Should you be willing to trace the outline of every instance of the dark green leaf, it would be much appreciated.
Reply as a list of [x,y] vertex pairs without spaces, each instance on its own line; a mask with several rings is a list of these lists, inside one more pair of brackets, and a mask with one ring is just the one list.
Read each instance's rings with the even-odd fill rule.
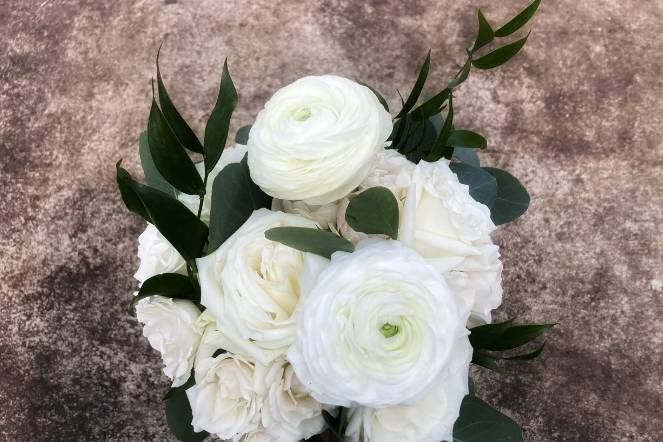
[[248,143],[249,135],[252,126],[251,125],[247,125],[242,127],[237,131],[235,138],[235,142],[238,144],[245,145]]
[[453,156],[463,163],[476,167],[480,167],[480,161],[475,149],[458,147],[455,146]]
[[493,41],[495,35],[491,26],[479,8],[477,12],[478,18],[478,29],[477,36],[470,50],[472,51],[476,51]]
[[483,353],[475,351],[472,356],[472,363],[479,366],[486,368],[499,373],[503,372],[502,368],[498,365],[494,357],[490,355]]
[[278,242],[301,251],[313,253],[329,259],[333,253],[337,251],[352,252],[354,249],[352,243],[328,231],[313,228],[299,227],[277,227],[265,231],[265,237],[270,240]]
[[137,295],[132,298],[129,309],[133,314],[133,309],[136,303],[142,299],[156,295],[174,299],[182,299],[194,301],[200,301],[200,293],[193,285],[189,277],[180,274],[172,273],[162,273],[154,276],[146,280],[141,286]]
[[358,81],[358,83],[370,89],[387,112],[389,112],[389,107],[387,102],[383,95],[378,91],[369,85],[360,81]]
[[182,192],[189,194],[204,194],[205,189],[201,178],[192,161],[175,135],[153,97],[147,128],[150,153],[156,167],[160,174],[174,187]]
[[465,81],[468,77],[471,69],[472,63],[471,56],[468,57],[465,63],[461,68],[454,78],[454,79],[450,80],[447,86],[448,89],[453,89]]
[[220,158],[225,146],[228,134],[232,114],[238,102],[238,95],[229,73],[226,59],[221,77],[219,92],[216,103],[206,124],[204,140],[205,162],[205,168],[208,173],[212,170]]
[[525,325],[512,325],[500,336],[484,347],[487,349],[493,351],[503,351],[513,349],[529,343],[556,325],[557,324],[527,324]]
[[526,212],[529,205],[530,199],[528,192],[516,178],[504,170],[488,167],[481,168],[495,177],[497,181],[497,185],[498,189],[494,204],[490,207],[491,213],[491,218],[496,225],[503,224],[514,220]]
[[493,205],[498,191],[497,183],[494,177],[480,168],[464,163],[455,163],[450,163],[451,170],[457,175],[460,183],[468,185],[470,195],[477,201],[485,205],[489,208]]
[[474,380],[470,377],[468,377],[468,385],[469,393],[467,393],[471,396],[475,396],[476,394],[476,389]]
[[166,416],[168,425],[171,431],[178,440],[185,442],[198,442],[203,440],[208,436],[208,432],[203,432],[195,433],[191,424],[192,418],[192,410],[187,396],[185,390],[178,390],[166,400]]
[[495,36],[500,37],[505,37],[510,35],[518,30],[528,22],[534,15],[540,4],[540,0],[534,0],[531,4],[516,16],[504,25],[495,31]]
[[212,191],[212,199],[209,225],[210,229],[208,254],[214,251],[248,219],[254,210],[271,207],[272,198],[266,194],[251,180],[246,155],[240,163],[233,163],[224,167],[214,180]]
[[460,415],[454,425],[453,434],[454,442],[523,442],[522,431],[518,424],[507,416],[501,413],[477,397],[468,395],[463,400],[460,410]]
[[501,47],[477,59],[472,61],[473,66],[479,69],[489,69],[497,67],[505,63],[517,54],[527,41],[529,34],[527,36],[514,42]]
[[396,149],[400,151],[408,137],[407,136],[409,132],[412,125],[412,118],[411,114],[407,114],[402,118],[396,121],[393,127],[392,132],[391,138],[392,142],[391,148]]
[[218,349],[212,354],[212,358],[215,358],[220,355],[226,353],[226,350],[222,349]]
[[410,94],[404,104],[401,110],[395,118],[401,118],[409,112],[413,108],[417,101],[422,91],[426,81],[430,66],[430,49],[420,69],[419,74]]
[[117,170],[117,181],[125,204],[129,210],[139,215],[149,222],[155,225],[159,231],[181,255],[191,263],[196,258],[201,256],[208,233],[208,227],[201,221],[185,206],[179,201],[160,191],[136,182],[127,171],[122,168],[119,162],[116,166]]
[[152,159],[149,146],[147,131],[143,131],[140,135],[139,140],[139,154],[146,181],[147,184],[152,187],[170,195],[175,195],[175,189],[162,177]]
[[449,105],[447,115],[443,126],[436,140],[432,150],[426,158],[427,161],[434,162],[444,156],[450,159],[454,149],[447,149],[447,142],[453,130],[453,120],[454,116],[453,103],[453,95],[450,95],[449,100]]
[[497,323],[487,324],[471,328],[469,339],[472,347],[476,350],[485,348],[497,339],[504,334],[504,333],[512,324],[514,319],[510,319],[503,322]]
[[347,223],[356,231],[368,234],[383,234],[395,239],[398,237],[399,217],[399,209],[397,200],[391,191],[387,188],[378,186],[367,189],[360,194],[350,200],[345,216]]
[[422,120],[430,117],[435,114],[438,114],[441,110],[444,104],[449,97],[451,92],[450,88],[445,88],[440,92],[425,101],[419,106],[412,111],[412,117],[416,120]]
[[182,145],[193,152],[199,153],[203,154],[203,147],[195,134],[180,114],[172,102],[168,94],[160,73],[159,61],[160,47],[157,56],[156,65],[157,63],[157,79],[158,93],[161,109],[165,118]]
[[168,390],[163,399],[165,400],[180,392],[183,392],[195,385],[195,370],[191,369],[189,377],[185,383],[177,387],[173,387]]
[[328,426],[330,431],[331,441],[334,442],[342,442],[345,440],[342,436],[338,431],[338,421],[327,411],[323,409],[322,415],[325,422]]
[[545,342],[543,342],[541,346],[538,347],[538,348],[531,352],[514,356],[506,357],[501,358],[501,359],[508,360],[531,360],[537,358],[542,352],[545,346]]
[[475,132],[464,129],[455,129],[450,135],[447,141],[448,146],[465,148],[480,149],[486,148],[487,142],[483,136]]

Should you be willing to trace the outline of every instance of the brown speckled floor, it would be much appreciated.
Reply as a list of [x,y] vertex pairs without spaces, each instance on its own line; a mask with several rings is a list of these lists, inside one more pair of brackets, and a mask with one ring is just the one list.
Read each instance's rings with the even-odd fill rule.
[[[218,75],[226,55],[242,98],[233,128],[248,123],[275,89],[304,74],[332,72],[363,79],[383,91],[395,103],[395,89],[408,90],[425,50],[433,48],[432,78],[440,82],[463,57],[462,47],[473,36],[475,2],[451,0],[377,1],[113,1],[5,0],[0,8],[0,346],[0,441],[161,440],[169,439],[161,407],[167,381],[160,373],[159,360],[125,310],[136,265],[136,238],[143,225],[123,209],[114,182],[114,162],[121,157],[137,172],[137,136],[146,121],[156,48],[165,37],[161,68],[175,100],[199,132],[215,99]],[[528,441],[663,441],[663,227],[663,4],[653,0],[545,0],[524,53],[503,69],[471,76],[456,99],[458,124],[478,129],[489,137],[490,149],[483,162],[509,169],[527,185],[533,200],[527,216],[500,230],[496,238],[503,247],[505,302],[499,317],[517,315],[535,321],[560,321],[543,358],[511,374],[480,376],[478,393],[523,424]],[[494,24],[524,5],[525,0],[480,1]]]

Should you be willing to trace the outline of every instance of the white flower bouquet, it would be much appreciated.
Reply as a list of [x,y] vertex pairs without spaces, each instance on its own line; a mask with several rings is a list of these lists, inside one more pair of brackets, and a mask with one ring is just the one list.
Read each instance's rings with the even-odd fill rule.
[[453,97],[472,69],[496,68],[518,53],[528,36],[489,50],[488,45],[521,29],[538,8],[538,0],[495,31],[479,10],[477,35],[459,72],[440,90],[422,99],[430,64],[430,51],[400,112],[391,115],[386,100],[373,88],[336,75],[306,76],[274,93],[252,125],[239,129],[233,146],[226,146],[232,113],[239,98],[225,63],[218,98],[206,126],[202,144],[177,110],[167,92],[157,63],[157,82],[146,130],[139,138],[140,157],[146,184],[136,181],[118,162],[117,179],[124,205],[149,223],[139,238],[139,288],[131,304],[151,346],[159,352],[172,387],[166,395],[166,420],[177,439],[196,442],[209,436],[231,441],[454,441],[523,440],[520,426],[476,397],[469,371],[472,364],[499,371],[508,360],[532,359],[541,353],[543,345],[520,349],[546,332],[553,324],[517,324],[512,320],[491,324],[491,314],[502,302],[500,253],[490,236],[495,226],[516,219],[526,211],[530,198],[518,180],[503,170],[481,166],[476,151],[487,147],[486,138],[474,131],[454,127]]

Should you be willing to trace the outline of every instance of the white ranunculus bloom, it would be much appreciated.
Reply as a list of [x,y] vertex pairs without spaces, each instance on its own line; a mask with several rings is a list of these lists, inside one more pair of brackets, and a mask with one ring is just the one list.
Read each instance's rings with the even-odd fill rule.
[[284,354],[294,339],[294,314],[299,304],[302,284],[311,279],[312,268],[305,263],[319,258],[265,238],[264,232],[272,227],[289,226],[317,228],[315,223],[300,216],[261,209],[254,212],[246,222],[212,254],[197,260],[201,290],[201,302],[216,318],[219,332],[226,341],[223,348],[264,364]]
[[193,416],[192,425],[196,432],[204,430],[224,440],[229,439],[237,441],[244,435],[259,429],[261,417],[260,413],[264,392],[264,367],[251,363],[240,356],[224,353],[213,358],[209,357],[197,362],[196,373],[196,384],[186,391],[191,407]]
[[268,434],[275,440],[281,442],[294,442],[306,439],[321,432],[325,426],[325,422],[322,416],[323,405],[313,398],[310,393],[297,378],[291,365],[284,360],[277,360],[267,371],[265,382],[268,390],[263,404],[262,415],[262,423]]
[[[226,165],[234,163],[240,163],[247,151],[246,145],[237,144],[225,148],[218,162],[209,174],[206,186],[206,193],[203,201],[203,205],[201,213],[201,220],[207,224],[209,224],[212,196],[213,181],[219,173]],[[179,193],[177,198],[194,213],[198,212],[200,200],[199,195],[191,195],[183,193]],[[204,177],[204,162],[197,162],[196,167],[201,177]]]
[[242,437],[241,442],[275,442],[262,427],[252,431],[246,434]]
[[453,440],[453,426],[459,415],[460,407],[464,396],[468,394],[468,378],[472,349],[466,338],[458,340],[452,353],[452,357],[447,366],[423,399],[411,405],[396,405],[380,409],[360,407],[350,410],[349,423],[345,434],[348,442],[399,442],[403,441],[416,442],[437,442]]
[[149,224],[144,232],[139,236],[138,255],[140,262],[139,267],[134,276],[141,284],[151,277],[163,273],[173,273],[186,274],[186,262],[173,246],[163,236],[154,225]]
[[346,78],[330,75],[304,77],[277,91],[258,115],[249,135],[248,146],[248,162],[252,179],[269,195],[283,200],[302,200],[310,204],[322,205],[342,198],[359,185],[366,176],[379,150],[383,148],[392,128],[391,117],[368,88]]
[[197,321],[200,315],[200,311],[191,301],[167,298],[160,296],[152,296],[139,301],[136,306],[136,314],[138,321],[144,324],[143,333],[152,347],[161,353],[164,365],[164,372],[173,382],[173,388],[185,383],[190,376],[197,350],[203,331]]
[[288,352],[288,358],[301,382],[312,391],[313,397],[325,404],[379,408],[397,404],[412,404],[422,399],[453,359],[457,340],[467,339],[465,325],[470,312],[455,297],[440,274],[419,255],[398,241],[384,240],[370,240],[359,243],[354,253],[337,252],[333,254],[330,264],[319,274],[313,287],[307,292],[297,319],[296,340]]

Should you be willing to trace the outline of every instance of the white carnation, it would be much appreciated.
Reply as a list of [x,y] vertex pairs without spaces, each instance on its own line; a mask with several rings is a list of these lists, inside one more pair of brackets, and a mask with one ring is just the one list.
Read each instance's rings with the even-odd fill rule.
[[360,184],[367,174],[377,152],[382,149],[392,129],[391,117],[368,88],[343,77],[325,75],[304,77],[276,92],[258,115],[249,135],[248,146],[248,162],[252,179],[269,195],[283,200],[302,200],[310,204],[322,205],[344,197]]
[[138,255],[140,262],[139,267],[134,276],[141,284],[151,277],[163,273],[173,273],[186,274],[186,262],[173,246],[163,236],[154,225],[149,224],[144,232],[139,236]]

